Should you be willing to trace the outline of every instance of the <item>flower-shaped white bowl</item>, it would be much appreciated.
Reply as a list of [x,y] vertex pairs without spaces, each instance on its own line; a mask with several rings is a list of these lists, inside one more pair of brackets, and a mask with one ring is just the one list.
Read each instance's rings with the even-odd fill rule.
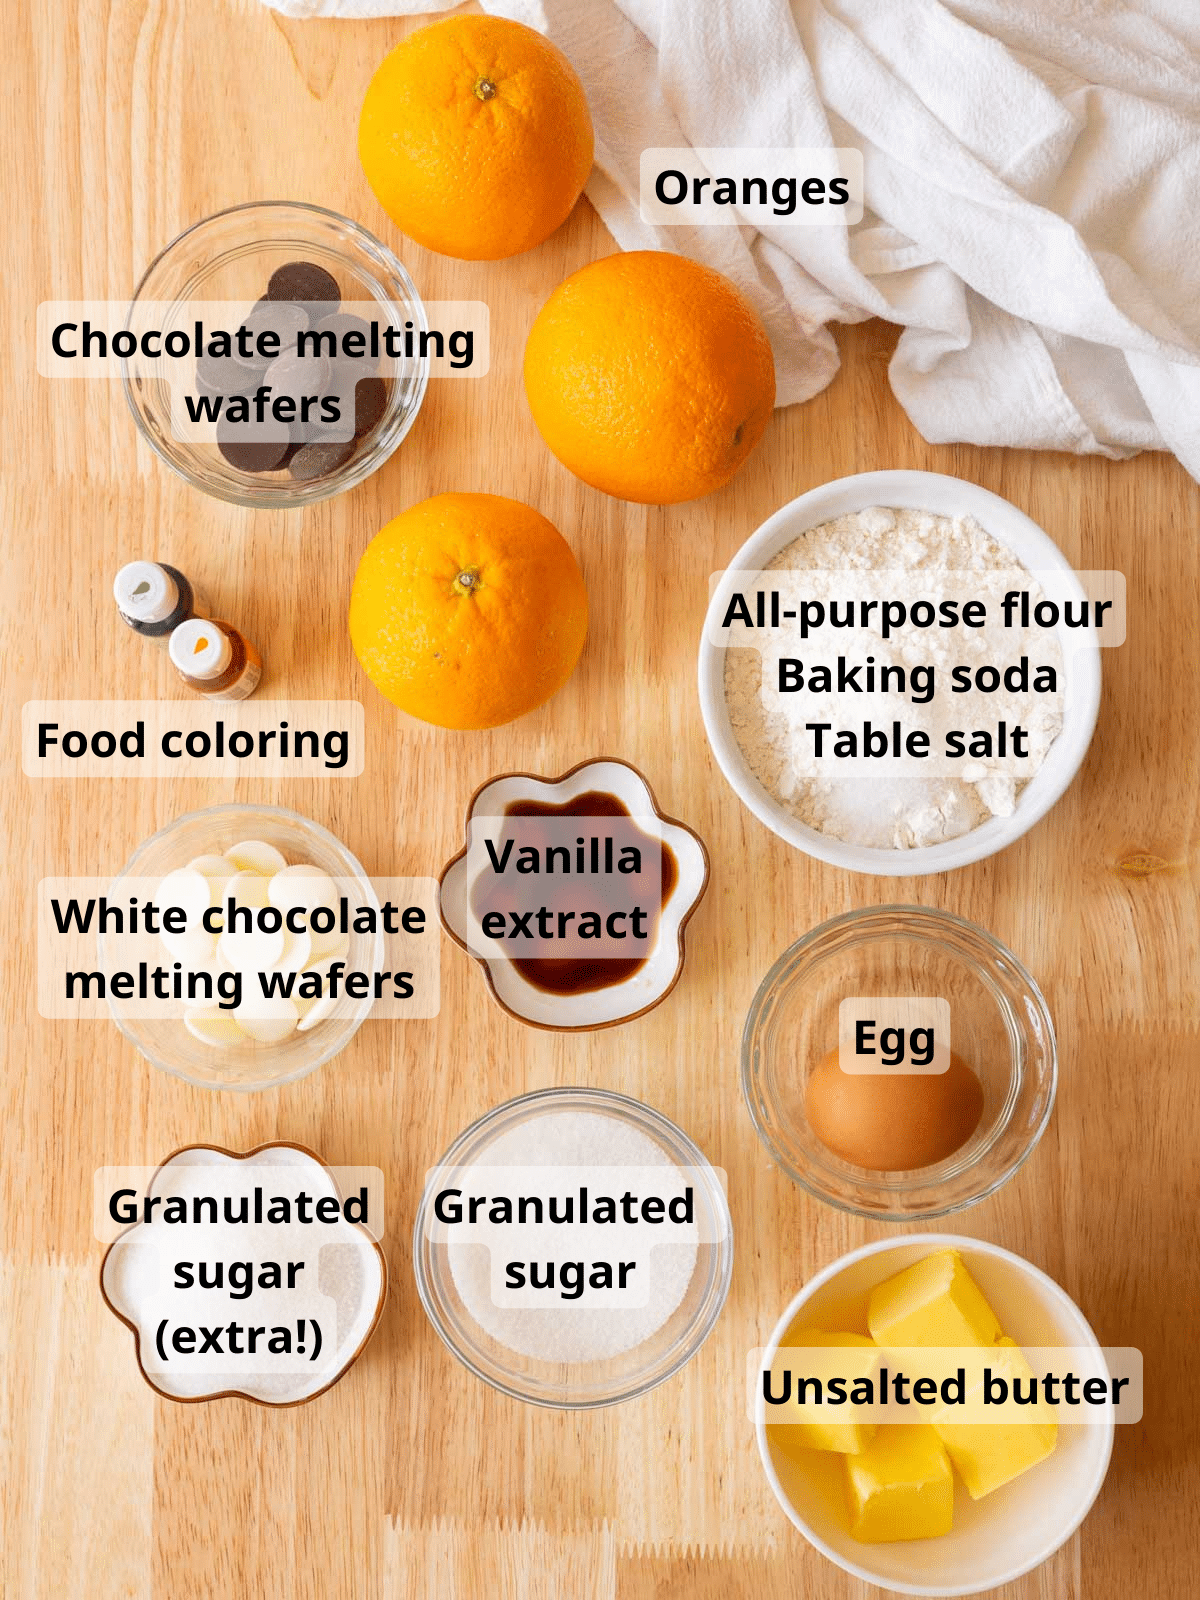
[[511,959],[476,956],[468,940],[471,875],[467,846],[447,864],[441,876],[439,902],[442,922],[448,934],[477,961],[495,1001],[510,1015],[531,1026],[560,1031],[589,1031],[632,1020],[660,1004],[679,981],[684,959],[684,930],[706,888],[709,874],[708,854],[697,834],[661,811],[646,778],[633,766],[613,758],[586,761],[554,780],[523,773],[505,774],[488,781],[473,796],[467,808],[465,831],[469,841],[473,816],[503,816],[512,802],[532,800],[558,806],[591,791],[605,791],[620,800],[633,818],[653,821],[676,860],[678,875],[675,887],[663,907],[652,952],[643,966],[624,981],[584,994],[545,993],[526,980]]
[[[343,1377],[364,1350],[382,1315],[388,1284],[386,1257],[378,1242],[364,1227],[339,1220],[336,1225],[322,1224],[322,1243],[341,1248],[344,1273],[346,1246],[354,1246],[357,1280],[346,1307],[333,1360],[310,1373],[280,1374],[247,1373],[230,1384],[227,1377],[148,1373],[143,1358],[143,1340],[154,1343],[154,1328],[146,1324],[139,1286],[146,1286],[145,1245],[137,1239],[146,1222],[136,1222],[111,1243],[100,1266],[100,1291],[110,1310],[133,1332],[139,1371],[151,1389],[163,1398],[191,1403],[235,1397],[273,1408],[300,1405],[324,1393]],[[160,1164],[146,1194],[167,1195],[187,1168],[242,1163],[269,1170],[296,1169],[306,1190],[316,1197],[341,1197],[330,1169],[312,1150],[288,1141],[277,1141],[240,1153],[202,1143],[177,1149]],[[193,1257],[228,1261],[249,1253],[240,1237],[224,1249],[218,1230],[207,1224],[194,1227],[177,1223],[169,1229],[181,1259]],[[247,1233],[244,1225],[228,1229],[234,1235]],[[249,1301],[229,1301],[235,1310]]]

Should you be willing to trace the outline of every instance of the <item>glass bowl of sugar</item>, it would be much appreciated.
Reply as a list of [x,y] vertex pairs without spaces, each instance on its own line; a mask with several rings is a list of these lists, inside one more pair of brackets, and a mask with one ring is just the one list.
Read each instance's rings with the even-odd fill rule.
[[723,1178],[686,1134],[664,1116],[638,1101],[610,1091],[564,1087],[527,1094],[496,1107],[460,1134],[428,1178],[413,1232],[414,1271],[422,1303],[438,1335],[462,1364],[497,1390],[529,1403],[557,1409],[593,1409],[640,1396],[678,1372],[700,1348],[720,1315],[731,1281],[733,1244]]
[[[789,947],[766,974],[751,1004],[742,1038],[742,1088],[757,1134],[777,1165],[804,1190],[839,1210],[882,1221],[911,1221],[953,1214],[987,1197],[1010,1179],[1035,1149],[1049,1121],[1057,1086],[1057,1044],[1048,1006],[1035,980],[1014,954],[986,930],[949,913],[913,906],[865,907],[826,921]],[[842,1059],[843,1017],[882,1017],[887,997],[928,1007],[931,1000],[945,1005],[947,1067],[920,1075],[907,1063],[886,1074],[881,1060],[867,1067]],[[912,1149],[913,1128],[923,1144],[939,1117],[951,1136],[925,1157],[889,1153]],[[955,1097],[965,1083],[974,1097],[967,1125],[956,1119]],[[875,1056],[884,1042],[882,1024],[864,1034]]]

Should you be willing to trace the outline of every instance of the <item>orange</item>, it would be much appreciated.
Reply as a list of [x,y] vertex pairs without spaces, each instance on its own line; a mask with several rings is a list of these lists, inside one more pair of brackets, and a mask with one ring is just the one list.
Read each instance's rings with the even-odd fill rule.
[[416,242],[446,255],[468,259],[499,259],[530,249],[543,241],[565,221],[585,185],[593,160],[593,131],[583,87],[565,55],[541,35],[517,22],[489,16],[456,16],[413,32],[389,54],[371,80],[362,108],[358,137],[359,159],[373,191],[395,223]]
[[388,523],[371,541],[358,567],[350,600],[349,625],[354,651],[370,679],[388,699],[416,718],[447,728],[476,729],[504,724],[542,704],[566,682],[575,666],[587,635],[588,606],[583,577],[568,544],[548,520],[522,502],[487,494],[446,493],[422,501]]
[[732,283],[711,269],[674,253],[644,251],[613,255],[587,265],[561,283],[539,313],[528,338],[524,361],[525,388],[534,419],[552,453],[585,483],[623,500],[661,505],[693,499],[720,488],[738,471],[763,434],[775,401],[774,365],[768,337],[754,309]]

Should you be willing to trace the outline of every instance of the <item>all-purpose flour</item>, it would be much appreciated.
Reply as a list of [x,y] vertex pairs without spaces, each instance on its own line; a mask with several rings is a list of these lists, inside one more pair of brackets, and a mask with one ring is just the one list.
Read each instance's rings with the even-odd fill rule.
[[[1038,771],[1063,724],[1063,653],[1053,630],[1004,626],[1001,605],[1006,592],[1018,586],[1036,603],[1043,592],[1011,554],[970,517],[949,517],[917,510],[875,507],[828,521],[789,544],[765,568],[783,610],[797,611],[803,599],[844,602],[874,599],[984,601],[988,620],[982,629],[902,626],[885,639],[881,623],[852,630],[822,625],[801,642],[794,626],[764,630],[731,623],[725,669],[725,692],[732,730],[755,777],[783,806],[808,826],[847,842],[880,849],[927,846],[964,834],[993,816],[1011,815],[1022,787]],[[876,725],[928,733],[931,758],[835,758],[826,749],[818,759],[807,723],[860,728],[868,717]],[[780,658],[801,659],[806,678],[819,665],[829,665],[836,686],[838,660],[905,669],[906,692],[778,692]],[[1054,670],[1058,686],[1047,692],[950,692],[954,667],[1013,667],[1022,659]],[[945,759],[946,733],[952,729],[994,728],[1001,722],[1027,730],[1028,754]],[[925,703],[914,703],[913,668],[934,668],[936,691]]]

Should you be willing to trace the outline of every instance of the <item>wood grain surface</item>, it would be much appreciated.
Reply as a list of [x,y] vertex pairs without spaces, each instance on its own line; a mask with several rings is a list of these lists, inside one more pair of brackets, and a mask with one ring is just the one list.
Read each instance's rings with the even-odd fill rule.
[[[565,274],[614,246],[587,203],[539,250],[498,265],[451,262],[410,246],[379,211],[355,160],[356,113],[370,73],[408,23],[288,23],[248,0],[58,0],[8,10],[2,56],[5,170],[3,507],[7,950],[0,1285],[5,1600],[177,1600],[181,1597],[602,1600],[858,1600],[872,1592],[825,1562],[785,1523],[764,1480],[743,1409],[743,1363],[804,1279],[839,1253],[885,1231],[814,1203],[771,1166],[740,1101],[738,1044],[746,1007],[764,971],[788,943],[824,918],[855,906],[913,899],[976,919],[1013,947],[1045,986],[1060,1035],[1062,1083],[1047,1137],[1015,1180],[953,1225],[1027,1255],[1067,1288],[1105,1343],[1141,1346],[1146,1362],[1145,1422],[1119,1431],[1105,1489],[1081,1532],[1042,1569],[1002,1591],[1007,1600],[1173,1599],[1194,1592],[1197,1568],[1195,1312],[1200,1304],[1197,815],[1199,487],[1163,455],[1118,462],[924,444],[885,383],[894,330],[874,324],[841,331],[842,373],[822,397],[777,415],[747,468],[725,491],[685,508],[645,509],[608,500],[572,479],[539,442],[519,382],[523,339],[540,304]],[[40,875],[115,872],[145,835],[184,811],[230,799],[286,804],[330,827],[377,874],[431,874],[458,848],[466,799],[489,774],[515,766],[552,774],[597,753],[624,756],[646,770],[663,806],[701,832],[713,857],[712,888],[691,926],[684,978],[665,1006],[631,1026],[586,1037],[533,1032],[501,1013],[462,951],[444,943],[442,1009],[436,1021],[366,1024],[337,1062],[285,1090],[242,1098],[193,1090],[148,1066],[108,1023],[42,1022],[34,1006],[33,888]],[[1000,857],[942,878],[897,882],[846,875],[792,852],[748,815],[719,776],[703,738],[693,674],[709,574],[780,504],[831,477],[887,466],[954,472],[1007,496],[1046,528],[1078,567],[1124,569],[1129,583],[1129,643],[1105,654],[1101,724],[1079,780],[1047,819]],[[301,514],[250,513],[198,496],[140,445],[120,391],[42,381],[34,371],[34,309],[42,298],[125,297],[152,255],[186,224],[223,206],[257,198],[304,198],[355,216],[399,251],[427,298],[484,298],[491,308],[492,368],[486,378],[435,383],[410,437],[384,469],[353,493]],[[517,1092],[572,1082],[606,1086],[643,1098],[682,1124],[727,1173],[737,1241],[733,1288],[715,1334],[687,1370],[642,1400],[594,1416],[547,1413],[494,1395],[450,1358],[424,1317],[411,1278],[409,1235],[425,1168],[469,1120]],[[278,1136],[387,1174],[392,1292],[379,1332],[348,1379],[309,1407],[273,1412],[230,1400],[190,1408],[154,1399],[137,1374],[130,1336],[101,1303],[90,1215],[93,1170],[107,1163],[150,1163],[198,1139],[242,1149]],[[371,534],[402,507],[445,489],[488,490],[533,502],[564,531],[585,570],[595,620],[579,671],[547,708],[495,733],[453,735],[400,722],[356,668],[344,624],[351,574]],[[120,562],[152,553],[180,564],[264,649],[268,697],[362,699],[368,764],[357,780],[36,781],[20,774],[19,710],[26,699],[180,696],[167,662],[116,620],[108,588]]]

